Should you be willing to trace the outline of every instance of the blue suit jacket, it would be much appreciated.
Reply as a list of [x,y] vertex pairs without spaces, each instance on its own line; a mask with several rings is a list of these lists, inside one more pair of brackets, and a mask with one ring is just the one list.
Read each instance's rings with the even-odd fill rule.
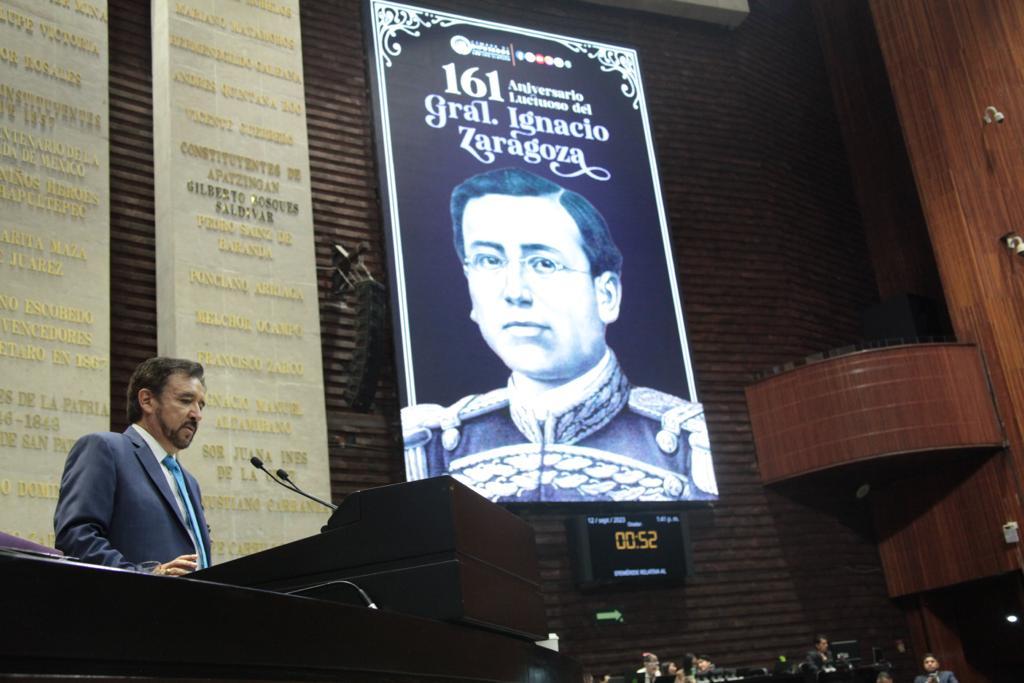
[[[69,452],[62,479],[54,520],[56,547],[65,553],[90,563],[126,568],[147,560],[167,561],[195,551],[187,526],[159,463],[139,433],[130,427],[122,434],[106,432],[90,434],[79,439]],[[210,543],[198,482],[185,470],[184,475],[208,554]]]
[[[936,673],[939,683],[958,683],[958,682],[954,674],[950,671],[937,671]],[[923,674],[915,677],[915,683],[927,683],[929,674]]]

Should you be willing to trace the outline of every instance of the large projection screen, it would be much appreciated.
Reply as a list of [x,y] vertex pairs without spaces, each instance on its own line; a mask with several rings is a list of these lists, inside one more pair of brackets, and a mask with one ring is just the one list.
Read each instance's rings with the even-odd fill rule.
[[492,500],[502,503],[700,501],[718,498],[703,408],[697,397],[636,50],[379,0],[368,0],[367,15],[383,203],[389,246],[407,479],[450,474]]

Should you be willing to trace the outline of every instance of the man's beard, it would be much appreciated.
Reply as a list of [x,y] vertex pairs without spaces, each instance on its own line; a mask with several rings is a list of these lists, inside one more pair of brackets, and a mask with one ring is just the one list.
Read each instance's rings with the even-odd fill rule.
[[[185,422],[176,429],[173,429],[160,418],[160,424],[164,435],[173,445],[179,449],[184,449],[189,446],[197,431],[198,426],[196,422],[189,420]],[[187,430],[186,427],[190,427],[191,431]]]

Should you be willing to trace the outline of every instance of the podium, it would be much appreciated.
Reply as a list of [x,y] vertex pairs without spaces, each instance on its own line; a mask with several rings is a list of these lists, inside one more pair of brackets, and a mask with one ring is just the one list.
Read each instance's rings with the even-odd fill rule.
[[375,488],[351,494],[331,517],[323,533],[195,572],[190,579],[270,590],[361,606],[361,595],[346,582],[357,584],[383,610],[472,625],[536,641],[548,637],[532,528],[521,519],[447,476]]
[[344,681],[354,683],[396,683],[410,681],[444,681],[520,683],[550,683],[583,680],[580,668],[573,660],[523,640],[484,629],[278,593],[79,564],[66,560],[35,557],[11,550],[0,550],[0,582],[4,587],[5,633],[0,642],[0,679],[18,681],[81,681],[84,676],[92,683],[133,680],[160,681]]

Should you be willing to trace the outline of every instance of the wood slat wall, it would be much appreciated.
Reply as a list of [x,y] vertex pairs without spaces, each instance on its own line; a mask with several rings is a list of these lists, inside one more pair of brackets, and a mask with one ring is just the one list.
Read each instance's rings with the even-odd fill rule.
[[832,85],[833,97],[851,166],[861,213],[881,298],[885,299],[907,293],[925,296],[943,306],[943,293],[890,88],[867,0],[835,0],[812,3]]
[[[922,511],[899,545],[892,545],[906,571],[897,579],[903,586],[929,588],[940,574],[947,582],[965,581],[1024,566],[1020,549],[1004,543],[1000,520],[1020,519],[1024,454],[1024,351],[1024,261],[1004,247],[999,236],[1024,227],[1024,169],[1019,152],[1024,146],[1024,70],[1024,6],[1013,0],[938,0],[925,6],[912,0],[874,1],[870,4],[952,321],[958,340],[976,343],[984,354],[1010,448],[970,477],[948,476],[949,495],[935,501],[923,490],[919,500],[904,503]],[[921,567],[937,543],[951,565],[939,572]],[[984,125],[982,115],[989,104],[1008,112],[1007,123]],[[970,529],[968,534],[948,533],[951,528]]]
[[111,239],[110,244],[111,296],[111,429],[121,431],[127,427],[127,384],[132,371],[139,363],[157,353],[156,281],[152,112],[150,21],[148,4],[127,0],[109,0],[109,64],[110,102],[109,106]]
[[971,344],[921,344],[863,351],[802,366],[747,387],[747,396],[761,475],[768,484],[859,461],[907,453],[956,449],[999,450],[1004,439],[979,350]]
[[[550,628],[560,634],[562,649],[597,671],[636,667],[641,650],[652,649],[665,658],[689,651],[705,652],[722,664],[767,663],[778,654],[803,655],[815,630],[880,646],[896,658],[893,641],[907,636],[901,615],[888,599],[874,543],[832,519],[764,489],[758,478],[743,390],[757,370],[857,339],[860,311],[878,298],[809,4],[793,0],[753,0],[751,17],[736,31],[648,14],[560,0],[446,0],[433,3],[441,9],[639,47],[684,299],[699,394],[706,404],[722,498],[716,507],[691,515],[696,576],[684,587],[667,590],[583,594],[573,587],[564,522],[571,509],[523,512],[535,529]],[[384,257],[359,0],[303,2],[303,45],[318,265],[329,266],[331,244],[370,243],[370,269],[384,281]],[[151,121],[148,6],[129,0],[111,0],[111,26],[112,144],[114,263],[122,284],[114,284],[114,341],[118,352],[111,393],[121,393],[132,365],[155,350]],[[353,315],[332,305],[321,287],[321,312],[334,500],[355,489],[402,480],[393,366],[387,367],[371,413],[349,412],[341,399],[356,338]],[[624,624],[596,625],[594,611],[614,606],[626,613]]]

